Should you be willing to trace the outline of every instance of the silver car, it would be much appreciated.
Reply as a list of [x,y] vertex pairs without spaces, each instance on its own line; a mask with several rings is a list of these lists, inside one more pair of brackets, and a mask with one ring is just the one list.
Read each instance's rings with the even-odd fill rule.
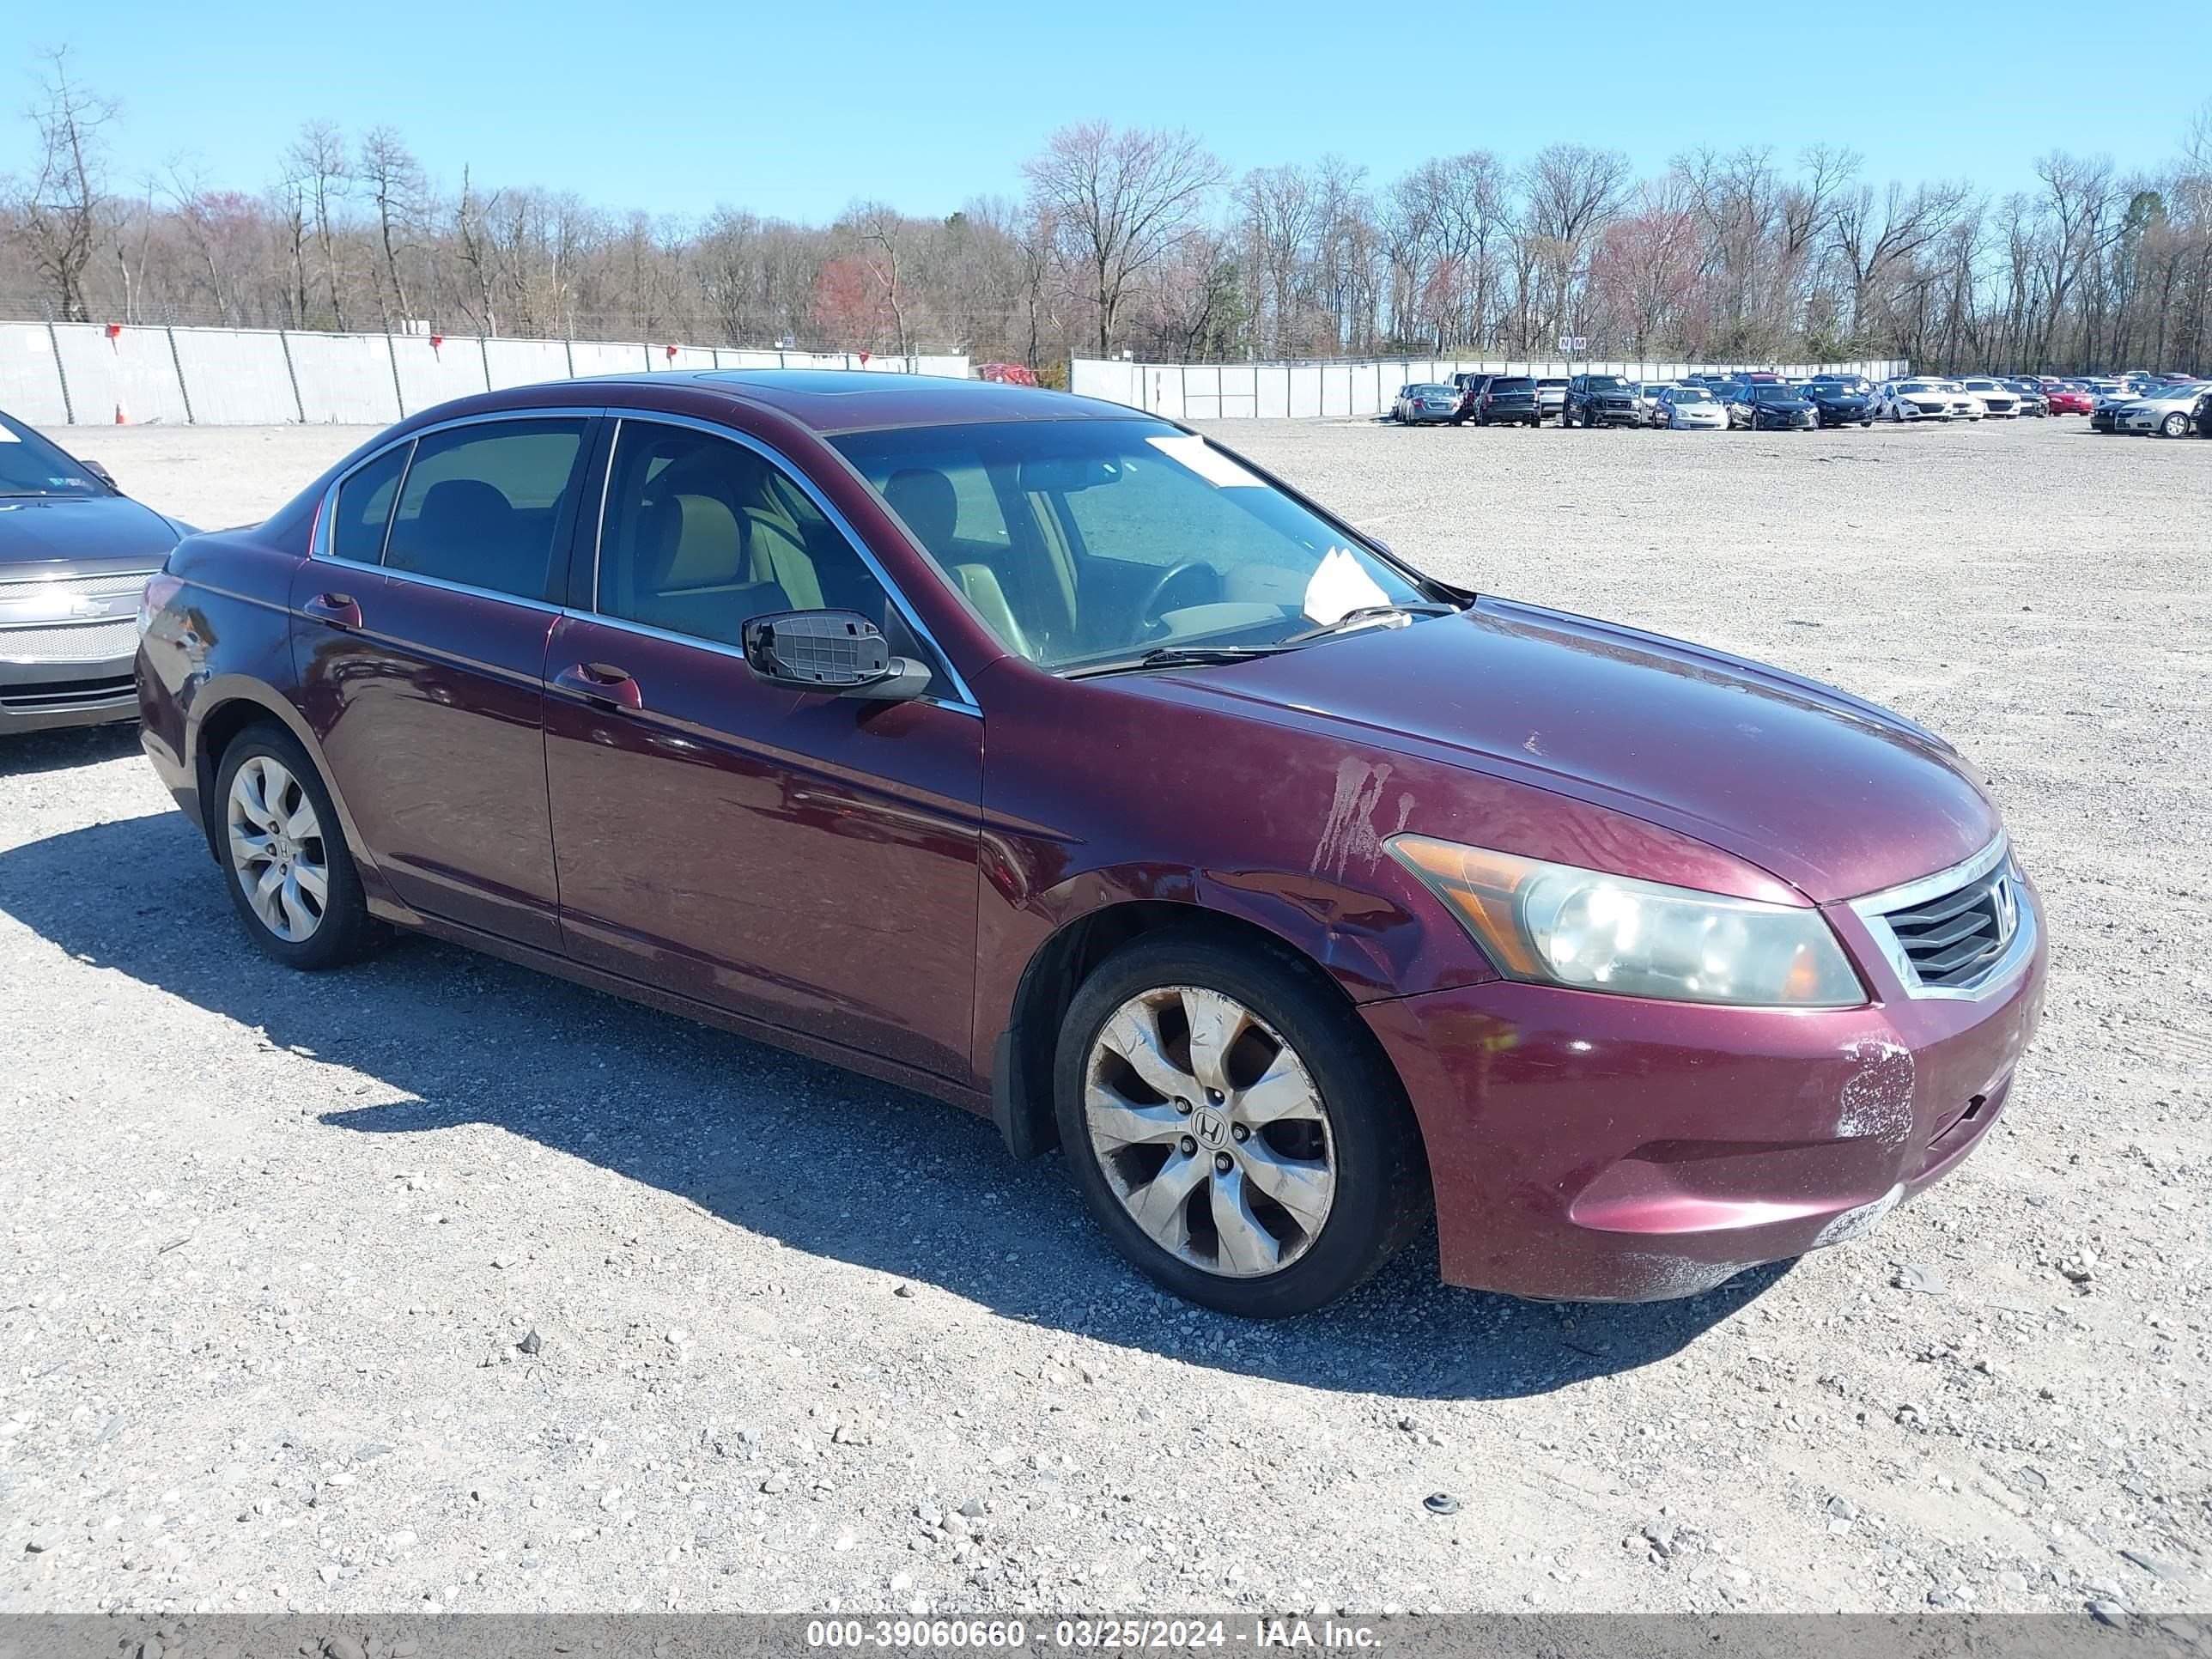
[[1458,392],[1448,384],[1413,383],[1401,387],[1392,406],[1391,418],[1401,424],[1449,423],[1457,408]]
[[0,413],[0,734],[132,720],[139,712],[134,674],[137,612],[147,582],[189,528],[125,496],[100,465],[73,457],[27,426]]

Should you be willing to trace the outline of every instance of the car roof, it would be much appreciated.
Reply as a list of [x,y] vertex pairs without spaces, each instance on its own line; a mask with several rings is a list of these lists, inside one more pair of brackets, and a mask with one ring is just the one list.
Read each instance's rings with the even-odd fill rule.
[[569,384],[616,383],[720,393],[772,410],[819,434],[885,428],[1047,419],[1158,419],[1125,405],[1034,387],[939,376],[854,370],[763,368],[632,373]]

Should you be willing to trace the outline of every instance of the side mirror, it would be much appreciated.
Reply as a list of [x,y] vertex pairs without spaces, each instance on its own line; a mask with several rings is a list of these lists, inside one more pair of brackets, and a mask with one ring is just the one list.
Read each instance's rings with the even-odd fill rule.
[[100,462],[79,457],[80,463],[87,471],[105,485],[121,493],[112,473]]
[[744,653],[750,670],[760,679],[780,687],[869,700],[902,701],[921,695],[931,681],[930,671],[920,662],[893,655],[881,630],[860,613],[837,609],[771,613],[745,622],[742,633]]

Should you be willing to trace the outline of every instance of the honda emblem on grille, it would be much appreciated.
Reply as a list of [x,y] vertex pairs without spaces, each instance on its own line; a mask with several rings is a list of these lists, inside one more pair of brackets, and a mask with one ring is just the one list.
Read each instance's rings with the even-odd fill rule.
[[1995,884],[1992,894],[1999,945],[2009,942],[2016,928],[2018,917],[2018,899],[2009,876],[2001,876]]

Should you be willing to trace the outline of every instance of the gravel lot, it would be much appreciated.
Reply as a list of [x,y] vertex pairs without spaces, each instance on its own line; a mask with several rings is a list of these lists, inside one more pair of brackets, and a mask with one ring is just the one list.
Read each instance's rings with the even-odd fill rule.
[[[2212,1605],[2212,1167],[2203,966],[2212,957],[2205,806],[2212,759],[2212,443],[2117,440],[2051,422],[1768,436],[1229,423],[1220,434],[1448,577],[1747,652],[1891,703],[1951,736],[1986,771],[2047,901],[2054,943],[2048,1016],[2004,1121],[1961,1172],[1864,1240],[1679,1304],[1562,1308],[1445,1290],[1418,1249],[1348,1305],[1291,1327],[1247,1328],[1157,1297],[1081,1222],[1058,1160],[1011,1164],[988,1126],[952,1109],[445,947],[413,941],[337,976],[288,975],[248,946],[206,855],[123,732],[18,740],[0,752],[0,1608],[162,1610],[1692,1608],[2129,1610],[2168,1616]],[[346,430],[100,429],[62,434],[150,502],[205,525],[258,517],[365,434]]]

